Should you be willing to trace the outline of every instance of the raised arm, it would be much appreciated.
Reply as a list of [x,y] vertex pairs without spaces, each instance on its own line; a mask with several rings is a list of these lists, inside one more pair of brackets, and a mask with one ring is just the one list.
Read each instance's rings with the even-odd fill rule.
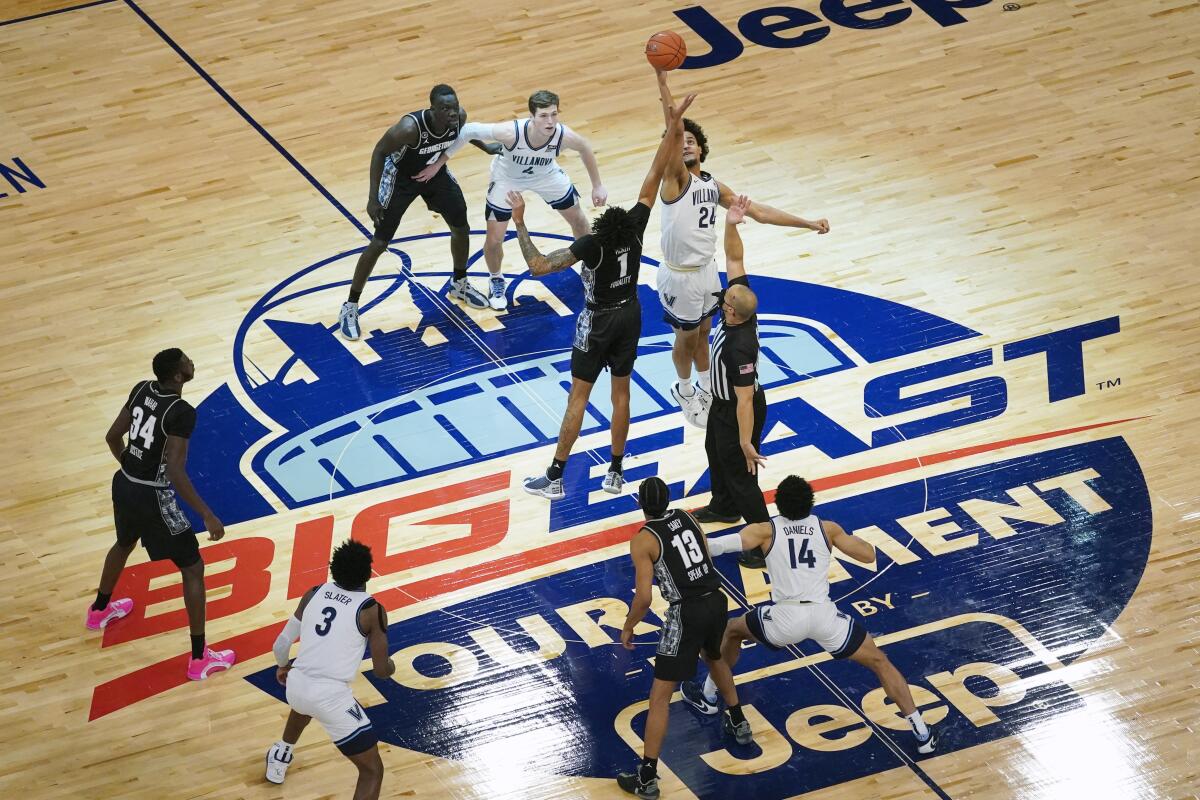
[[751,203],[746,196],[742,195],[735,198],[732,204],[728,206],[728,211],[725,218],[724,248],[726,261],[727,279],[731,282],[746,275],[744,260],[744,246],[737,227],[744,220],[746,212]]
[[821,524],[832,546],[840,550],[861,563],[871,563],[875,561],[875,549],[873,545],[866,541],[848,534],[839,524],[826,520],[821,520]]
[[[675,153],[673,160],[668,161],[664,168],[661,190],[664,201],[673,201],[684,191],[690,181],[691,175],[682,158],[683,138],[683,131],[681,126],[678,135],[678,149]],[[671,136],[673,127],[672,123],[671,110],[675,102],[668,84],[666,71],[656,70],[656,74],[664,117],[665,137]]]
[[[828,220],[822,219],[812,221],[791,214],[762,203],[752,203],[746,211],[746,216],[759,223],[780,226],[802,228],[813,230],[820,234],[828,233],[830,229]],[[729,208],[736,199],[738,195],[726,185],[718,182],[719,193],[719,202],[722,207]]]
[[512,220],[516,229],[522,254],[533,275],[538,277],[565,269],[577,262],[577,258],[568,247],[553,251],[548,255],[543,255],[532,242],[523,217],[525,206],[521,192],[511,191],[506,194],[512,210]]
[[600,207],[605,205],[607,200],[607,191],[602,184],[597,161],[589,141],[575,132],[567,126],[563,126],[564,130],[562,145],[567,148],[577,151],[589,175],[592,187],[591,198],[593,207]]
[[683,116],[696,97],[695,93],[687,95],[677,107],[673,104],[668,106],[666,111],[668,122],[665,134],[661,140],[650,169],[639,192],[639,202],[653,208],[665,170],[673,163],[682,164],[683,130],[682,122]]

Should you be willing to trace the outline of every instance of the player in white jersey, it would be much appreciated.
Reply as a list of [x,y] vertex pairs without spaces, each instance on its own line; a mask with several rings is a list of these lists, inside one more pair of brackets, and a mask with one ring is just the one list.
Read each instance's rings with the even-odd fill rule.
[[[722,658],[732,670],[739,656],[742,642],[749,640],[776,651],[811,638],[836,659],[848,658],[869,668],[877,676],[886,693],[912,727],[920,754],[935,752],[939,733],[927,726],[915,704],[908,683],[858,621],[839,610],[829,597],[828,571],[834,547],[864,564],[875,561],[874,546],[849,534],[837,523],[819,518],[812,513],[814,497],[811,485],[805,479],[790,475],[781,482],[775,496],[780,514],[767,522],[747,525],[738,533],[712,538],[708,542],[712,556],[762,547],[771,589],[771,600],[728,624],[722,646]],[[716,713],[717,688],[709,678],[702,695],[696,686],[685,687],[684,699],[705,713]]]
[[[706,428],[710,395],[708,338],[717,306],[716,294],[722,289],[716,260],[717,206],[728,209],[739,194],[700,168],[709,152],[707,139],[701,127],[691,119],[684,119],[685,137],[682,161],[669,166],[661,187],[663,205],[661,229],[662,264],[656,274],[656,286],[666,322],[674,329],[673,359],[678,376],[670,391],[679,404],[687,421],[697,427]],[[811,221],[760,203],[752,203],[746,216],[760,223],[810,229],[822,234],[829,232],[828,220]],[[658,72],[660,94],[665,110],[673,101],[665,72]],[[696,369],[698,381],[692,382],[692,366]],[[725,521],[700,517],[701,522]]]
[[534,191],[569,223],[574,238],[578,239],[589,233],[589,225],[579,201],[579,195],[569,176],[557,163],[557,157],[563,148],[578,151],[592,183],[591,200],[593,207],[605,206],[608,192],[602,184],[596,159],[588,140],[558,121],[559,96],[547,90],[540,90],[531,95],[527,102],[531,117],[504,123],[467,123],[449,153],[454,153],[469,141],[496,141],[504,148],[492,161],[485,211],[487,230],[483,254],[489,271],[489,303],[493,309],[502,310],[507,306],[506,286],[502,273],[503,244],[512,211],[506,195],[510,192]]
[[[349,685],[358,673],[368,644],[375,676],[383,679],[392,676],[396,666],[388,654],[387,621],[385,609],[365,590],[371,574],[372,553],[369,547],[351,538],[334,549],[330,564],[331,581],[308,590],[272,647],[278,664],[277,678],[286,688],[286,698],[291,708],[282,737],[266,754],[266,777],[271,783],[281,784],[293,759],[293,749],[306,725],[315,716],[342,752],[360,771],[353,800],[374,800],[380,796],[383,772],[377,737],[366,713],[353,696]],[[298,637],[302,639],[297,657],[289,662],[290,649]]]

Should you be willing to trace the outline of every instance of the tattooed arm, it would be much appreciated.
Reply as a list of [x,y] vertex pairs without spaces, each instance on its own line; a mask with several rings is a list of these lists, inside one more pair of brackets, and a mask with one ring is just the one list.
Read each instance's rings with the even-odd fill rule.
[[517,192],[509,192],[507,196],[512,208],[512,219],[516,229],[521,250],[532,276],[542,276],[568,268],[578,260],[568,247],[556,250],[547,255],[542,254],[531,240],[523,219],[524,205],[522,196]]

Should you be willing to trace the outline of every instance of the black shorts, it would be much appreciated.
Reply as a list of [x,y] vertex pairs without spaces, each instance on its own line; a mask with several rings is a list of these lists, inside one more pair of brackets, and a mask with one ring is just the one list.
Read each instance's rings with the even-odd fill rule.
[[696,675],[698,659],[702,653],[714,660],[721,658],[721,645],[728,620],[727,599],[723,592],[717,590],[708,595],[684,600],[669,607],[661,632],[661,637],[655,661],[654,678],[674,682],[692,680]]
[[397,175],[388,201],[374,230],[373,239],[386,243],[392,240],[402,217],[409,206],[418,196],[422,198],[429,210],[442,216],[450,227],[467,227],[467,209],[465,199],[459,184],[446,167],[442,167],[428,182],[422,183],[413,180],[409,177]]
[[593,384],[606,366],[614,377],[625,377],[631,374],[637,354],[637,347],[641,332],[641,306],[635,298],[620,306],[613,308],[583,309],[577,319],[574,345],[571,360],[571,373],[573,377]]
[[189,521],[180,508],[174,491],[171,487],[159,488],[134,482],[119,469],[114,475],[112,483],[112,496],[117,540],[124,547],[132,547],[140,539],[152,560],[171,560],[182,569],[195,564],[200,558],[198,541]]

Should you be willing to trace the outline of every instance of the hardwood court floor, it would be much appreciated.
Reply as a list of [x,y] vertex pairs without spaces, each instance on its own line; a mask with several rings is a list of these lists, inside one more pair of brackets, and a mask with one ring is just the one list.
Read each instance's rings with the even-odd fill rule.
[[[563,402],[552,365],[530,355],[570,348],[571,280],[515,282],[511,314],[465,313],[434,301],[448,271],[445,238],[414,238],[378,264],[365,341],[348,345],[328,334],[363,237],[368,153],[385,128],[447,81],[475,121],[508,121],[538,87],[560,93],[563,121],[592,139],[612,202],[632,202],[661,131],[655,88],[640,47],[655,30],[677,29],[696,55],[709,49],[667,3],[481,7],[473,3],[112,1],[71,9],[55,0],[3,0],[0,23],[0,392],[7,457],[0,466],[4,620],[0,784],[6,797],[175,798],[347,797],[353,772],[316,725],[306,732],[284,788],[262,781],[262,753],[278,737],[287,708],[270,694],[271,640],[301,590],[321,580],[330,540],[372,536],[401,669],[396,681],[354,684],[384,737],[385,797],[619,797],[609,774],[634,762],[649,676],[644,657],[612,647],[630,582],[625,543],[639,516],[628,501],[579,494],[555,511],[520,491],[520,478],[545,466]],[[876,30],[833,25],[825,39],[794,49],[746,43],[746,36],[799,36],[746,1],[703,5],[746,49],[727,64],[672,73],[677,95],[691,90],[713,149],[705,168],[754,200],[832,223],[828,236],[752,224],[742,232],[782,353],[771,404],[777,419],[765,489],[791,471],[817,479],[823,513],[900,540],[874,572],[851,567],[833,591],[877,635],[948,731],[944,754],[915,763],[893,715],[870,702],[865,673],[803,653],[774,656],[751,647],[738,669],[761,746],[727,751],[718,731],[675,703],[664,761],[664,797],[1186,798],[1197,795],[1200,470],[1195,467],[1200,293],[1197,278],[1199,4],[1182,0],[1022,2],[1021,6],[896,0],[860,15],[911,14]],[[95,636],[80,624],[112,535],[104,430],[159,348],[181,345],[198,366],[185,395],[201,409],[192,474],[229,524],[226,541],[207,547],[210,642],[235,645],[241,663],[202,685],[180,681],[185,640],[172,574],[146,568],[139,550],[120,588],[153,609]],[[364,409],[398,401],[396,393],[485,367],[494,394],[516,364],[546,379],[520,378],[528,435],[496,455],[478,449],[513,426],[512,411],[464,412],[454,441],[433,421],[392,475],[366,449],[336,467],[323,498],[313,474],[319,442]],[[654,401],[670,377],[646,267],[646,412],[633,424],[632,465],[693,489],[704,470],[703,438]],[[488,160],[469,147],[452,162],[479,230]],[[763,579],[721,562],[732,605],[765,600]],[[602,398],[572,462],[607,447]],[[397,235],[441,234],[443,223],[416,203]],[[532,200],[530,228],[562,235],[563,221]],[[818,353],[845,357],[810,381],[796,364]],[[979,381],[929,408],[908,397]],[[586,197],[587,175],[574,155],[562,161]],[[519,249],[507,245],[505,274],[521,276]],[[659,257],[656,210],[645,254]]]

